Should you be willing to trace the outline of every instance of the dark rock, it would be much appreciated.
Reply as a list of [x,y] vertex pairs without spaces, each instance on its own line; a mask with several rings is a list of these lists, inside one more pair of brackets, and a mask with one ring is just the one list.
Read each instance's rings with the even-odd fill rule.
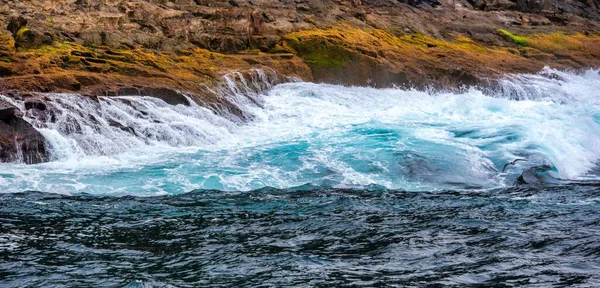
[[52,44],[53,40],[53,35],[46,33],[43,34],[39,32],[25,28],[23,28],[16,34],[15,41],[15,48],[19,48],[32,49],[38,48],[44,45],[48,45]]
[[37,109],[41,111],[45,111],[47,108],[46,104],[41,101],[36,99],[37,100],[28,100],[24,103],[25,105],[25,109],[28,110],[33,109]]
[[485,10],[487,4],[485,0],[468,0],[468,2],[472,5],[474,9],[481,10]]
[[107,61],[103,59],[93,58],[85,58],[86,61],[93,63],[102,64],[106,64],[107,62]]
[[0,77],[7,77],[19,75],[17,73],[8,67],[6,67],[0,66]]
[[[557,2],[559,1],[539,0],[467,0],[472,5],[474,9],[490,11],[495,10],[514,10],[522,12],[535,13],[541,12],[546,8],[552,6],[549,2]],[[570,5],[566,2],[574,2],[572,1],[563,1],[562,5]]]
[[0,121],[7,123],[9,123],[12,118],[15,114],[16,107],[7,102],[0,100]]
[[409,5],[418,7],[422,6],[426,6],[428,5],[434,7],[441,5],[441,3],[437,0],[398,0],[398,2],[405,3]]
[[119,87],[118,95],[123,96],[136,96],[140,95],[140,91],[138,88],[134,87],[121,87],[120,89]]
[[277,45],[279,41],[279,37],[271,36],[252,36],[250,39],[250,44],[251,48],[258,49],[262,51],[263,52],[267,52],[271,50]]
[[16,36],[17,32],[26,26],[28,21],[23,17],[21,16],[17,16],[19,17],[12,17],[9,19],[9,23],[7,27],[7,30],[11,32],[14,38]]
[[49,154],[46,148],[46,142],[43,136],[28,122],[21,118],[21,113],[17,113],[18,109],[5,101],[0,101],[0,162],[11,162],[22,161],[27,164],[35,164],[49,161]]
[[[182,105],[189,106],[190,104],[187,98],[181,93],[173,89],[164,87],[143,87],[139,89],[139,95],[144,96],[149,96],[161,99],[162,100],[171,105],[177,105],[181,104]],[[134,92],[127,89],[121,92]],[[119,91],[119,96],[124,94],[120,94],[121,91]]]
[[96,55],[94,53],[90,52],[80,51],[75,50],[70,52],[70,54],[73,56],[85,57],[90,58],[94,58]]

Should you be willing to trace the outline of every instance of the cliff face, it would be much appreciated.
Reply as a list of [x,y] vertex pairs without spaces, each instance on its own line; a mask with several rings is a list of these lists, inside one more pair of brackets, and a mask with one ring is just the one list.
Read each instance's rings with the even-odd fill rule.
[[[287,77],[297,77],[310,81],[383,87],[394,85],[428,86],[454,88],[464,85],[494,85],[494,80],[505,73],[538,72],[544,65],[564,69],[580,69],[600,66],[600,0],[561,1],[551,0],[232,0],[153,0],[147,1],[103,0],[33,1],[5,1],[0,11],[0,93],[40,101],[33,92],[75,92],[87,95],[149,95],[161,98],[170,103],[183,103],[180,91],[207,106],[236,113],[235,108],[215,93],[224,74],[234,71],[249,73],[255,68],[279,75],[284,82]],[[47,155],[43,153],[31,158],[33,163],[47,160]],[[4,122],[9,126],[13,118],[20,119],[17,112]],[[2,162],[13,158],[0,156]]]

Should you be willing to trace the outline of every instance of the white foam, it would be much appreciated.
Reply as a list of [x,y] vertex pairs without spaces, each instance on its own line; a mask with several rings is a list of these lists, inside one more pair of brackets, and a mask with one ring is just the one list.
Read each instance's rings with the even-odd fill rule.
[[[246,190],[268,186],[285,188],[310,182],[352,188],[376,183],[390,188],[419,189],[447,188],[460,181],[479,187],[497,187],[511,183],[497,171],[505,161],[531,154],[543,155],[558,168],[560,178],[584,178],[600,161],[600,77],[594,69],[580,75],[547,69],[538,75],[511,75],[502,80],[502,92],[488,95],[474,88],[462,93],[429,93],[412,90],[367,88],[305,83],[288,83],[272,87],[273,76],[267,73],[254,73],[250,80],[235,72],[225,76],[226,89],[220,94],[239,107],[252,121],[245,124],[198,106],[169,105],[161,100],[149,97],[99,97],[98,101],[72,94],[49,94],[51,109],[59,112],[54,123],[35,123],[50,145],[53,162],[38,165],[0,164],[0,187],[9,192],[32,189],[52,192],[129,193],[160,194],[187,191],[200,188],[215,188],[229,190]],[[413,152],[437,162],[413,179],[398,172],[398,159],[380,157]],[[401,135],[391,147],[361,147],[371,136],[357,134],[356,129],[386,128]],[[283,159],[290,151],[277,152],[283,146],[307,142],[297,158]],[[8,99],[23,110],[23,103]]]

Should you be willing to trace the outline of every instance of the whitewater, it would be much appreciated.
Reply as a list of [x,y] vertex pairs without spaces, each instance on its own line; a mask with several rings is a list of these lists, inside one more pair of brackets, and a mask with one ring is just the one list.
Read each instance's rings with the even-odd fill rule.
[[[575,181],[597,180],[600,176],[600,76],[597,70],[575,73],[547,69],[536,75],[508,75],[501,80],[498,90],[466,88],[458,92],[422,91],[396,88],[382,89],[296,82],[271,86],[263,74],[249,82],[234,73],[225,77],[227,85],[222,95],[241,109],[249,121],[196,105],[170,105],[157,98],[133,96],[87,98],[76,94],[47,94],[50,108],[57,112],[56,119],[44,122],[28,116],[23,103],[1,96],[23,110],[27,119],[46,137],[53,161],[44,164],[0,163],[0,192],[39,191],[66,194],[88,193],[98,195],[133,195],[146,196],[183,193],[198,189],[211,189],[229,191],[248,191],[266,187],[287,188],[308,185],[317,187],[352,188],[379,187],[412,191],[492,189],[512,186],[525,169],[541,164],[548,165],[553,178]],[[527,159],[502,172],[504,164],[518,158]]]

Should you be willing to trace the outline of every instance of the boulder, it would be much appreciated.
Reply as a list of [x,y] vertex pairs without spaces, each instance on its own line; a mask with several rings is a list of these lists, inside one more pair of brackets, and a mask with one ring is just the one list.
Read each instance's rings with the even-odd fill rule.
[[38,48],[44,45],[48,45],[52,44],[54,36],[48,33],[43,33],[30,29],[26,27],[27,21],[24,17],[20,16],[18,17],[12,17],[9,21],[7,28],[12,34],[15,41],[15,48],[19,48],[32,49]]

